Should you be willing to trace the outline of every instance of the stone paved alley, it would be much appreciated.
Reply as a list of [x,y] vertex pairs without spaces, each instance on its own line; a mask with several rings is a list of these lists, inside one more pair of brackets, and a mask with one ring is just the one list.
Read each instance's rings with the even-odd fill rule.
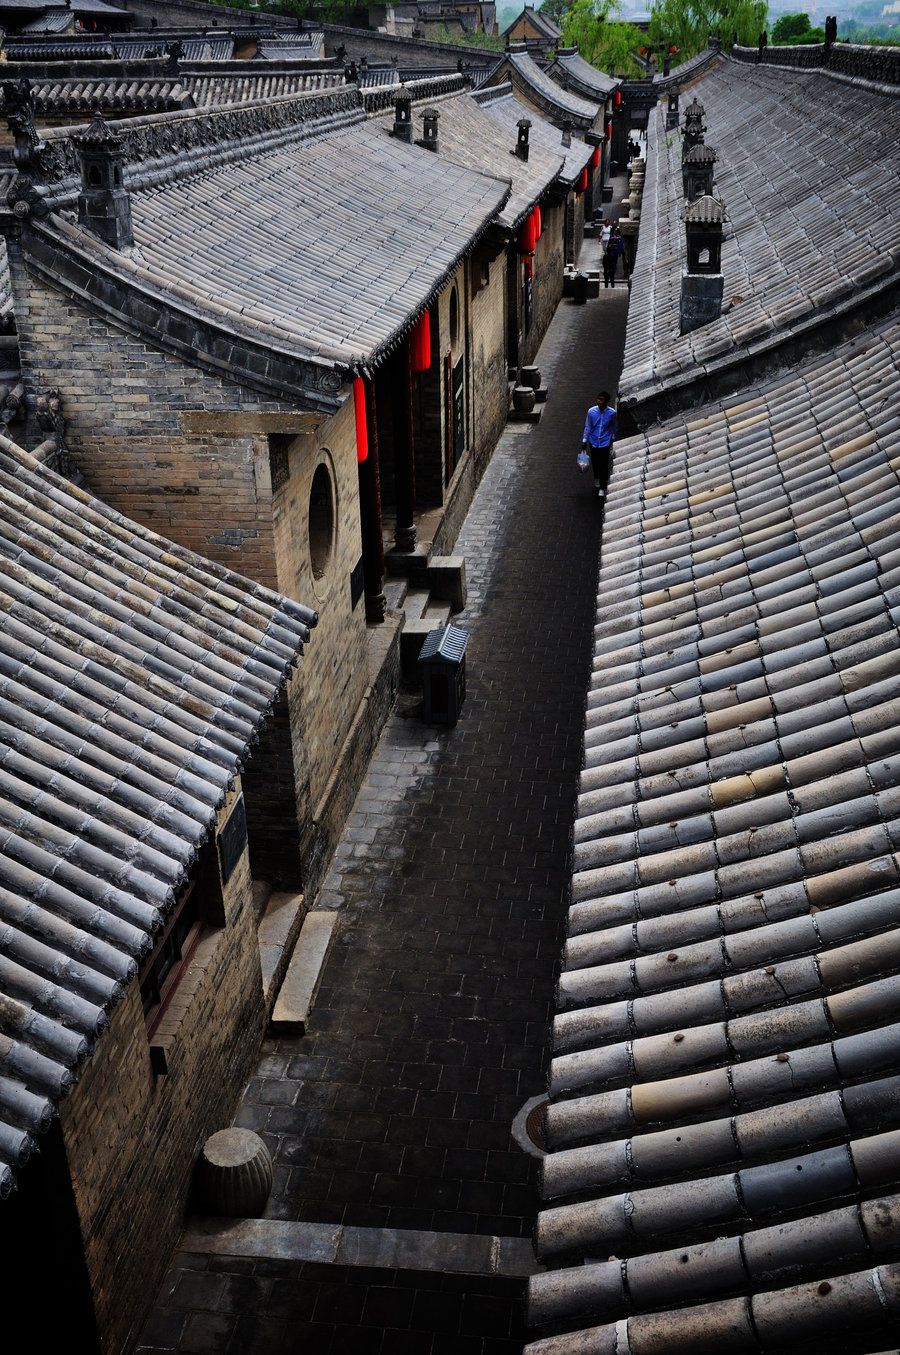
[[[318,906],[340,911],[340,923],[305,1037],[267,1040],[256,1079],[248,1086],[236,1122],[264,1134],[275,1158],[275,1185],[266,1218],[330,1227],[306,1232],[307,1239],[360,1228],[360,1239],[388,1239],[387,1229],[457,1236],[463,1253],[485,1238],[528,1238],[536,1215],[537,1159],[517,1144],[510,1128],[524,1105],[544,1092],[553,987],[563,934],[571,830],[591,643],[600,517],[590,478],[574,465],[586,409],[601,386],[616,391],[629,293],[622,284],[582,307],[564,299],[537,360],[550,396],[539,425],[510,425],[484,477],[455,549],[467,559],[468,606],[454,621],[469,632],[466,702],[458,725],[444,732],[421,723],[418,698],[403,696],[387,727]],[[239,1256],[211,1253],[190,1230],[163,1288],[139,1350],[218,1355],[379,1355],[519,1355],[524,1337],[521,1314],[522,1275],[461,1264],[462,1274],[428,1260],[429,1238],[416,1238],[413,1257],[372,1249],[373,1265],[325,1263],[311,1249]]]

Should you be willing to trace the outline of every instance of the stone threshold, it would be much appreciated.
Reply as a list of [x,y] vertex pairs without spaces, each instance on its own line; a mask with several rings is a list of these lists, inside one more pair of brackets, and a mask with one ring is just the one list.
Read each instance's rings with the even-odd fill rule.
[[257,1260],[293,1261],[394,1270],[427,1271],[513,1278],[524,1278],[545,1269],[536,1259],[531,1241],[525,1238],[362,1227],[276,1220],[203,1218],[190,1223],[178,1250],[193,1254],[227,1256]]

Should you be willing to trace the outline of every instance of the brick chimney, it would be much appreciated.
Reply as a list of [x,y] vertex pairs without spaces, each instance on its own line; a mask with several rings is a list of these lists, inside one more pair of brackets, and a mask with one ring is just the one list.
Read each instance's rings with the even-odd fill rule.
[[685,334],[703,326],[721,316],[724,280],[721,270],[721,254],[723,227],[725,216],[724,203],[706,194],[687,206],[682,215],[686,233],[687,267],[683,272],[680,305],[680,333]]
[[89,129],[76,140],[80,163],[82,190],[78,198],[78,222],[117,250],[134,244],[130,199],[123,185],[123,144],[120,138],[109,129],[98,111]]
[[410,144],[413,142],[412,113],[412,99],[408,93],[397,94],[395,101],[395,118],[391,134],[395,137]]

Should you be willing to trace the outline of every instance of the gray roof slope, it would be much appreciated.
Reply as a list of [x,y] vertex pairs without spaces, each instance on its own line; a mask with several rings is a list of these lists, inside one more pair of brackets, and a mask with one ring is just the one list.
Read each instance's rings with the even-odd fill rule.
[[693,88],[704,105],[708,139],[718,152],[714,194],[724,202],[730,223],[725,228],[722,258],[726,302],[738,295],[742,301],[721,318],[683,337],[678,333],[681,272],[685,256],[680,141],[664,131],[662,108],[651,121],[639,249],[633,278],[620,398],[639,399],[641,390],[706,364],[740,361],[747,347],[800,324],[870,285],[881,285],[895,279],[900,261],[900,100],[854,86],[842,87],[836,98],[834,82],[821,74],[780,71],[722,61]]
[[[529,165],[533,157],[564,157],[564,162],[558,176],[562,182],[572,185],[589,161],[594,149],[573,135],[569,148],[563,145],[560,130],[552,124],[541,118],[514,96],[511,85],[490,88],[474,96],[489,117],[495,120],[504,130],[505,144],[515,144],[518,120],[526,116],[532,124],[529,133]],[[523,163],[513,156],[514,165]]]
[[186,72],[179,77],[180,82],[190,93],[197,107],[208,107],[221,104],[268,100],[311,90],[332,88],[344,82],[343,71],[324,71],[310,72],[299,69],[274,73],[257,67],[249,67],[246,72],[225,74]]
[[[515,99],[508,86],[506,97],[492,100],[482,107],[478,98],[466,93],[443,100],[435,106],[439,114],[439,154],[466,166],[509,177],[513,184],[508,202],[496,218],[501,225],[513,228],[558,177],[573,177],[581,168],[581,163],[567,176],[566,150],[562,147],[558,130],[544,123]],[[518,134],[517,121],[525,116],[531,120],[529,160],[523,161],[513,153]],[[592,150],[581,141],[574,146],[575,159],[585,162]],[[414,120],[418,134],[422,110],[415,109]]]
[[69,9],[47,9],[36,18],[27,24],[20,26],[19,33],[61,33],[66,31],[73,22],[73,12]]
[[157,536],[70,485],[0,434],[0,790],[0,1197],[5,1194],[70,1085],[160,926],[247,753],[309,635],[315,613]]
[[589,63],[576,51],[570,52],[566,49],[558,52],[549,69],[552,76],[557,80],[561,77],[570,81],[576,92],[584,94],[588,98],[595,98],[602,101],[621,83],[618,79],[607,75]]
[[545,102],[557,111],[560,117],[570,116],[577,120],[592,123],[600,110],[602,99],[595,102],[580,97],[570,91],[566,91],[526,53],[514,50],[506,54],[513,86],[517,91],[529,93],[534,97]]
[[870,1269],[900,1256],[900,336],[900,318],[780,378],[618,443],[604,534],[567,940],[558,991],[538,1253],[553,1269],[531,1280],[532,1321],[566,1331],[529,1346],[529,1354],[769,1351],[791,1341],[846,1355],[898,1342],[897,1274]]
[[37,115],[91,113],[99,110],[108,117],[135,112],[160,111],[193,106],[192,94],[178,76],[172,78],[135,79],[99,78],[31,81]]
[[281,350],[344,366],[372,362],[389,350],[501,208],[510,192],[508,182],[466,169],[391,137],[382,122],[363,123],[131,196],[136,248],[132,258],[105,248],[87,232],[56,219],[56,229],[115,268],[118,275],[187,302],[231,328],[274,344]]

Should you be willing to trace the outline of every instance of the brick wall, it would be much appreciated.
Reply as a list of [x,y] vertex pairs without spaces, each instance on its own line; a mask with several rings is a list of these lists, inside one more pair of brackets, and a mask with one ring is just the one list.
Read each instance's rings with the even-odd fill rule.
[[521,345],[521,360],[523,364],[533,363],[562,295],[564,259],[564,229],[565,213],[564,206],[542,206],[542,232],[536,248],[534,264],[532,324]]
[[[315,842],[310,810],[321,798],[356,717],[367,683],[364,604],[351,605],[350,574],[361,553],[355,433],[352,400],[326,421],[237,385],[230,385],[154,348],[70,301],[25,270],[16,244],[10,251],[24,378],[32,393],[59,387],[71,456],[92,492],[139,523],[319,610],[320,620],[292,683],[289,700],[263,734],[260,749],[247,768],[247,805],[255,871],[275,884],[309,891],[316,885],[325,844]],[[313,479],[320,465],[330,486],[333,538],[327,565],[317,578],[310,554],[309,521]],[[286,470],[286,481],[273,488],[273,455]]]
[[[79,1217],[103,1351],[113,1355],[132,1349],[155,1294],[184,1221],[193,1166],[202,1143],[213,1132],[228,1125],[241,1090],[255,1063],[264,1027],[263,995],[251,897],[248,857],[245,851],[226,886],[222,885],[217,859],[211,852],[209,865],[220,888],[226,924],[205,936],[152,1042],[166,1047],[169,1074],[157,1077],[151,1070],[148,1038],[137,981],[131,984],[71,1095],[61,1104],[60,1118]],[[239,784],[218,817],[222,827],[240,789]]]

